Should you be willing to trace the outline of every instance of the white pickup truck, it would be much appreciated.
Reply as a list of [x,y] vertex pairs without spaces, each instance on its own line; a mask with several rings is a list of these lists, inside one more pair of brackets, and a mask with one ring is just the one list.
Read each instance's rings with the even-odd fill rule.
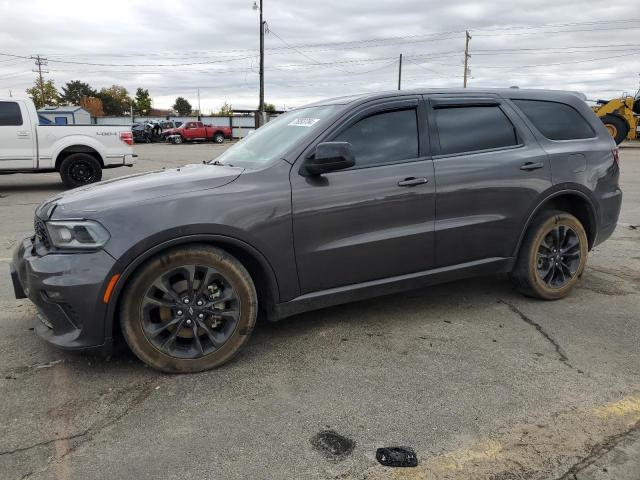
[[68,125],[40,125],[36,109],[31,99],[0,98],[0,174],[17,173],[34,173],[58,171],[64,184],[71,188],[102,180],[102,169],[133,165],[135,156],[132,149],[133,139],[130,126]]

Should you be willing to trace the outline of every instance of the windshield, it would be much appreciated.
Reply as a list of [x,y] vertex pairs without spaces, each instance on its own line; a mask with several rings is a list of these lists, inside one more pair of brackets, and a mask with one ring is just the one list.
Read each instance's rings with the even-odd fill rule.
[[240,141],[214,160],[217,162],[228,165],[255,168],[262,166],[271,160],[282,156],[286,150],[303,137],[317,130],[324,122],[339,106],[335,105],[320,106],[303,108],[291,111],[279,116]]

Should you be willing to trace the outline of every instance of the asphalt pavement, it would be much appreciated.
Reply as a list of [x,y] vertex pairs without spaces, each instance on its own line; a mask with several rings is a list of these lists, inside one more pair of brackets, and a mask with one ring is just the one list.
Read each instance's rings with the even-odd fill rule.
[[[230,363],[214,371],[188,375],[164,375],[149,369],[123,347],[109,358],[59,352],[34,335],[35,310],[28,300],[14,300],[8,273],[8,262],[19,239],[32,234],[33,211],[42,200],[64,189],[57,174],[0,176],[0,272],[0,360],[0,479],[325,479],[491,479],[638,480],[640,472],[640,147],[621,149],[623,208],[619,225],[612,238],[592,251],[582,281],[568,298],[554,302],[533,301],[514,292],[505,275],[476,278],[303,314],[275,324],[259,325],[245,349]],[[136,167],[105,171],[106,178],[206,160],[217,156],[227,145],[151,145],[135,146],[139,158]],[[401,469],[380,466],[374,457],[378,446],[411,446],[418,455],[418,467]]]

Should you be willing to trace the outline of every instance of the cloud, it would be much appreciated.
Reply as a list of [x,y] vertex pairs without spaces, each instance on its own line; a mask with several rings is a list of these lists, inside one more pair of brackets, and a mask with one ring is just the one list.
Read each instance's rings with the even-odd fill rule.
[[[629,19],[629,2],[560,2],[547,0],[519,2],[439,2],[419,0],[326,0],[322,2],[264,0],[264,14],[270,30],[266,37],[265,78],[266,100],[281,108],[295,106],[330,96],[397,88],[397,55],[404,53],[403,87],[461,87],[463,71],[464,29],[471,30],[469,86],[511,86],[581,90],[590,98],[608,98],[637,89],[640,67],[639,44],[640,20]],[[26,1],[18,2],[0,1],[0,52],[28,56],[41,53],[49,59],[47,78],[52,78],[59,87],[71,79],[80,79],[98,88],[116,83],[133,92],[138,87],[148,88],[157,107],[170,107],[178,94],[187,97],[194,105],[199,87],[203,112],[217,109],[226,101],[238,108],[256,108],[258,99],[258,48],[259,20],[250,0],[229,2],[193,1]],[[5,95],[9,88],[21,95],[34,81],[32,60],[0,56],[0,94]]]

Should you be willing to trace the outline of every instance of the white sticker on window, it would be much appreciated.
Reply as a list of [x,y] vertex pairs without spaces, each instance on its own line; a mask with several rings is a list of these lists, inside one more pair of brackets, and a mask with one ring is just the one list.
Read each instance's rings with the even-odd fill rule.
[[300,117],[295,119],[288,124],[290,126],[310,127],[312,126],[320,120],[321,119],[315,118],[310,118]]

